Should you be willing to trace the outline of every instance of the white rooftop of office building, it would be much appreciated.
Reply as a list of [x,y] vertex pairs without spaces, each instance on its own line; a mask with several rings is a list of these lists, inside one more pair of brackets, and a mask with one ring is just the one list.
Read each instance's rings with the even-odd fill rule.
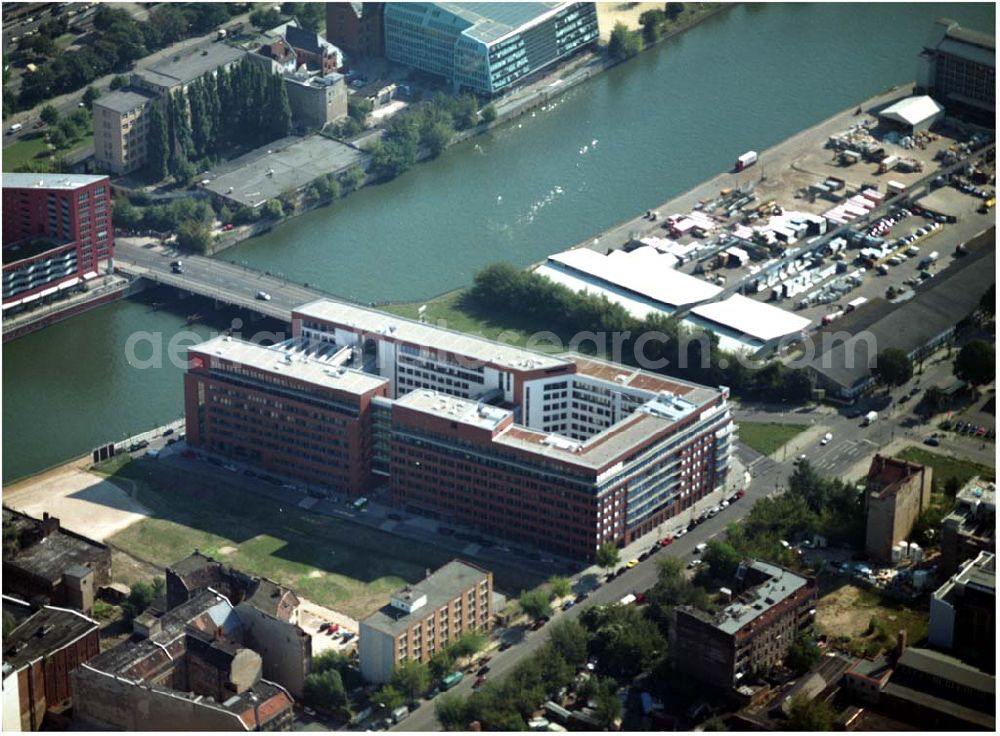
[[220,335],[191,347],[190,351],[220,358],[273,374],[287,376],[293,379],[318,386],[354,394],[362,394],[374,390],[387,383],[388,379],[357,370],[346,368],[339,364],[332,354],[328,357],[303,348],[308,344],[303,341],[291,341],[280,345],[268,347]]
[[509,410],[468,399],[453,396],[428,389],[416,389],[396,400],[396,405],[421,411],[431,415],[490,431],[494,430],[513,413]]
[[489,340],[429,324],[422,323],[375,310],[333,300],[323,299],[304,305],[293,310],[293,318],[315,319],[342,325],[357,331],[385,336],[396,342],[405,343],[424,347],[487,364],[521,370],[532,370],[568,366],[569,360]]
[[696,307],[691,310],[692,314],[723,327],[763,342],[801,332],[810,324],[810,320],[783,309],[736,294],[724,300]]
[[7,188],[35,188],[72,190],[108,179],[107,175],[89,175],[54,173],[2,173],[2,187]]

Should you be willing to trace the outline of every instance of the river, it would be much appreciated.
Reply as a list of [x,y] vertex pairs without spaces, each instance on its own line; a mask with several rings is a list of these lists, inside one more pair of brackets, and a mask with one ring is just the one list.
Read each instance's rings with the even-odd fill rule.
[[[450,149],[437,160],[421,164],[393,182],[364,189],[337,204],[308,213],[222,253],[222,257],[361,301],[416,300],[466,285],[481,266],[499,259],[526,266],[551,252],[572,245],[660,203],[731,166],[736,154],[749,149],[763,150],[849,106],[917,76],[917,56],[936,17],[947,16],[977,30],[993,32],[996,11],[992,4],[742,4],[571,90],[552,105]],[[89,451],[96,443],[140,431],[182,414],[181,370],[173,365],[138,371],[127,364],[124,348],[127,335],[139,330],[168,331],[184,328],[184,320],[130,301],[108,306],[6,345],[3,357],[3,482]]]

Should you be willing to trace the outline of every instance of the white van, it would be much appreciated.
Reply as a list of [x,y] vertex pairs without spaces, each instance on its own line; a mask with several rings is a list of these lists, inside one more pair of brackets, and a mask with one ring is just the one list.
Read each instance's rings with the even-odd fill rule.
[[19,123],[11,125],[7,132],[10,134],[14,134],[18,132],[23,129],[23,124]]
[[694,549],[693,554],[700,554],[707,549],[707,543],[698,543]]

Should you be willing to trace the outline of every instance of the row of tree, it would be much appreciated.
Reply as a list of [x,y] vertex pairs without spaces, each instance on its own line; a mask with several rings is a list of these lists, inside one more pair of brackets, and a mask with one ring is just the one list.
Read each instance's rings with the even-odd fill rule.
[[150,176],[159,180],[170,174],[186,182],[194,175],[196,161],[199,168],[209,165],[232,152],[256,147],[289,134],[291,127],[291,111],[285,86],[280,76],[245,58],[232,68],[207,74],[189,84],[186,90],[177,90],[168,98],[164,109],[158,101],[153,103],[150,113],[147,140],[147,169]]
[[126,9],[109,4],[99,4],[93,18],[94,31],[82,37],[74,50],[61,50],[54,40],[67,32],[68,28],[64,16],[42,24],[38,32],[21,40],[18,51],[24,58],[37,64],[39,70],[24,75],[19,95],[4,91],[4,111],[27,109],[47,99],[80,89],[107,73],[122,73],[128,71],[136,60],[179,40],[206,33],[222,24],[238,11],[232,3],[161,3],[151,11],[149,19],[144,22],[136,21]]
[[708,385],[726,385],[743,398],[804,402],[811,397],[812,383],[806,372],[773,361],[761,367],[750,365],[719,349],[717,338],[711,333],[686,327],[676,319],[653,313],[643,319],[634,318],[624,307],[599,296],[574,291],[533,272],[524,271],[506,263],[489,265],[477,273],[472,288],[466,293],[465,308],[495,319],[501,314],[513,326],[532,332],[552,332],[567,346],[583,331],[591,331],[605,336],[609,350],[614,335],[621,336],[622,360],[639,367],[661,365],[661,372]]

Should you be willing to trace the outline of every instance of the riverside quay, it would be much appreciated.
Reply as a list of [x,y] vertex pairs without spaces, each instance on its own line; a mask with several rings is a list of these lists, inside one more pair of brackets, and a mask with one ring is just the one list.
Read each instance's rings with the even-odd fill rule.
[[187,444],[355,496],[386,487],[388,502],[579,558],[592,559],[601,543],[627,544],[725,484],[735,437],[726,388],[709,388],[577,354],[550,355],[495,342],[341,302],[320,300],[293,310],[291,339],[268,348],[222,335],[190,349],[185,385]]

